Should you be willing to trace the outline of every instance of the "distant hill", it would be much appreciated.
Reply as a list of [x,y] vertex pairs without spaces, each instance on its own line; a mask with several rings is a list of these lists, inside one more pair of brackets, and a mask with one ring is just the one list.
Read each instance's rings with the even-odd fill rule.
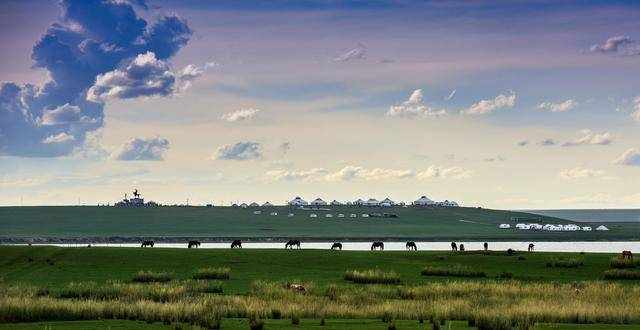
[[[340,239],[344,240],[397,239],[431,240],[435,241],[460,240],[615,240],[638,239],[640,224],[623,224],[609,225],[610,232],[555,232],[507,230],[497,228],[500,223],[532,222],[545,223],[570,223],[568,220],[520,212],[474,208],[405,208],[329,207],[325,210],[301,210],[283,206],[251,208],[246,209],[227,207],[174,207],[128,208],[77,206],[62,207],[0,207],[0,234],[3,242],[16,242],[15,238],[34,238],[49,239],[72,238],[111,241],[138,240],[141,236],[169,241],[173,238],[198,237],[208,240],[223,240],[238,238],[258,240],[296,238],[321,240]],[[384,213],[396,214],[398,218],[371,217],[365,219],[362,214]],[[358,218],[349,218],[351,213],[356,214]],[[340,213],[344,214],[345,218],[337,218]],[[317,218],[310,217],[313,212]],[[332,214],[330,219],[325,214]],[[262,214],[254,214],[258,210]]]

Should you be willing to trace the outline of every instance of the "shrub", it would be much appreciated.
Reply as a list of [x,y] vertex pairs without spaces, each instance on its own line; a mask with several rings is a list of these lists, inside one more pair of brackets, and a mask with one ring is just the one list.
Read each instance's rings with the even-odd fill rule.
[[165,272],[142,271],[135,274],[132,280],[134,282],[144,283],[157,282],[167,282],[171,281],[172,277],[171,273]]
[[485,277],[486,273],[482,271],[478,271],[461,265],[452,265],[448,266],[426,266],[421,272],[422,275],[427,276],[443,276],[466,277]]
[[615,257],[610,260],[610,268],[623,269],[640,267],[640,260],[636,259],[637,260],[629,259],[624,259],[619,257]]
[[634,280],[640,280],[640,271],[633,270],[619,269],[614,269],[612,270],[608,270],[604,272],[604,278],[607,279],[613,279]]
[[387,272],[377,269],[373,270],[366,270],[360,271],[356,270],[346,271],[344,277],[345,280],[350,281],[355,283],[368,284],[396,284],[400,283],[400,277],[396,272],[392,271]]
[[582,259],[578,258],[553,258],[549,260],[548,260],[546,264],[547,267],[560,268],[576,268],[584,265],[584,263]]
[[188,282],[188,290],[192,292],[207,293],[219,294],[223,293],[223,284],[218,281],[196,281],[194,282]]
[[230,278],[230,268],[226,267],[210,267],[206,268],[202,268],[197,270],[193,277],[195,279],[200,279],[204,280],[215,279],[225,280]]

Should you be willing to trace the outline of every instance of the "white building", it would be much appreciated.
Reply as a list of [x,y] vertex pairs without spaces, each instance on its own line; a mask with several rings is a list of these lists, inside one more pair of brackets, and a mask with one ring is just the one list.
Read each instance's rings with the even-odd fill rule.
[[247,208],[248,206],[249,205],[245,203],[241,203],[240,206],[242,208]]
[[333,215],[328,213],[328,214],[325,215],[326,218],[332,218],[333,216]]
[[313,213],[309,215],[311,216],[309,217],[313,218],[317,218],[317,214]]
[[527,230],[531,229],[530,225],[522,223],[518,223],[520,224],[516,224],[515,228],[521,230]]
[[592,227],[588,226],[583,226],[582,229],[582,231],[592,231]]
[[350,218],[357,218],[357,214],[352,214],[354,213],[350,214]]
[[601,225],[597,227],[596,230],[597,231],[606,231],[610,230],[606,227],[607,226]]
[[333,206],[341,206],[342,204],[342,203],[336,200],[333,200],[330,204]]
[[445,207],[458,207],[459,205],[458,203],[454,201],[445,200],[437,204],[440,206]]
[[258,203],[254,202],[253,201],[250,205],[249,203],[249,207],[259,207],[260,205]]
[[388,207],[395,206],[396,204],[394,201],[388,198],[386,198],[380,202],[379,205],[383,207]]
[[298,196],[292,200],[287,203],[291,206],[304,206],[308,205],[308,202],[307,202],[300,197]]
[[564,231],[577,231],[582,229],[578,226],[574,224],[566,224],[568,225],[564,225],[563,228]]
[[365,203],[366,206],[379,206],[380,204],[381,203],[377,200],[373,198],[369,198]]
[[317,198],[311,202],[310,205],[315,206],[325,206],[328,204],[325,201],[320,198]]
[[343,218],[346,216],[344,214],[340,213],[336,216],[339,218]]
[[413,202],[413,205],[416,206],[430,206],[435,204],[432,200],[425,196],[421,196],[421,197]]
[[563,230],[563,226],[561,225],[555,226],[557,225],[550,224],[546,224],[543,226],[543,230],[548,231],[561,231]]
[[536,223],[531,223],[529,224],[530,228],[530,229],[535,230],[541,230],[543,229],[543,225]]
[[361,199],[357,199],[357,200],[353,202],[353,205],[357,206],[361,206],[365,204],[365,201]]
[[510,229],[511,227],[511,225],[509,224],[500,224],[499,227],[501,229]]

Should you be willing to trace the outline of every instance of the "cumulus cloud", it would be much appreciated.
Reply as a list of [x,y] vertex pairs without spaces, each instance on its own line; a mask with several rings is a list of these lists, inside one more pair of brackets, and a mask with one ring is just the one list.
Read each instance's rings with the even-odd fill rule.
[[640,166],[640,150],[636,148],[631,148],[627,150],[623,153],[623,154],[614,160],[613,163],[617,165],[636,166]]
[[638,97],[636,97],[633,101],[633,106],[631,116],[635,121],[640,122],[640,96]]
[[349,50],[337,56],[332,59],[334,62],[346,62],[356,60],[362,60],[366,58],[366,55],[367,49],[365,45],[361,43],[358,43],[356,47]]
[[418,173],[417,176],[418,179],[425,180],[438,178],[449,179],[465,179],[473,177],[473,171],[456,166],[447,168],[434,165],[432,165],[424,171]]
[[126,142],[117,150],[112,154],[112,158],[122,161],[160,161],[164,159],[164,155],[168,151],[170,143],[167,139],[160,137],[156,137],[152,138],[133,138]]
[[627,56],[636,55],[640,55],[640,48],[637,44],[637,41],[632,39],[628,36],[621,35],[608,38],[606,41],[600,44],[595,44],[590,47],[588,52],[595,53],[600,53],[622,55]]
[[604,175],[604,171],[585,168],[580,166],[577,167],[563,170],[558,173],[559,177],[566,180],[572,180],[590,178],[602,177]]
[[516,93],[512,92],[508,94],[501,94],[497,96],[493,99],[486,100],[482,100],[478,102],[473,104],[468,108],[461,111],[461,114],[474,115],[479,115],[488,114],[492,113],[497,110],[513,108],[515,104],[517,98]]
[[446,115],[446,110],[436,110],[425,105],[423,101],[423,93],[422,89],[418,89],[413,91],[408,100],[400,104],[396,105],[390,107],[385,116],[392,117],[416,118],[419,117],[436,117]]
[[537,107],[539,110],[553,112],[565,112],[573,109],[578,106],[578,102],[572,99],[569,99],[562,102],[555,103],[553,102],[544,102],[540,103]]
[[[50,157],[68,155],[77,147],[83,144],[87,134],[102,127],[104,116],[104,103],[86,99],[87,92],[100,76],[121,68],[122,63],[129,63],[140,54],[153,53],[157,61],[166,61],[174,55],[189,41],[192,33],[185,21],[176,16],[164,16],[151,23],[138,16],[130,2],[125,1],[71,0],[60,0],[59,4],[62,10],[59,20],[51,25],[32,48],[33,67],[46,70],[50,80],[41,86],[24,85],[8,82],[0,83],[0,153],[8,155]],[[65,143],[44,143],[52,136],[64,136],[60,133],[75,137]]]
[[239,142],[234,144],[230,144],[224,145],[218,148],[214,154],[213,158],[219,160],[236,160],[240,161],[258,159],[262,158],[262,147],[260,143],[248,141],[246,142]]
[[378,168],[369,169],[359,166],[348,165],[337,171],[329,174],[325,177],[329,181],[348,181],[356,179],[362,179],[368,181],[382,180],[399,179],[404,179],[414,177],[415,175],[414,171],[410,170],[402,170]]
[[556,141],[550,138],[546,138],[548,139],[544,139],[538,142],[537,145],[542,146],[554,146],[558,143]]
[[280,169],[267,171],[265,174],[268,181],[298,181],[311,182],[315,181],[322,180],[327,173],[328,175],[328,170],[321,168],[313,168],[309,170],[288,170]]
[[610,132],[596,133],[590,130],[586,129],[581,131],[581,136],[574,140],[563,143],[562,146],[572,146],[595,145],[610,145],[614,140],[613,136]]
[[261,110],[253,108],[248,108],[244,109],[241,109],[222,115],[221,119],[228,122],[232,122],[249,121],[255,119]]
[[154,96],[166,96],[174,93],[175,75],[170,70],[169,65],[165,62],[157,59],[154,53],[149,52],[139,55],[123,68],[114,70],[97,76],[95,84],[87,91],[87,100],[95,102],[100,102],[109,99],[123,99]]
[[44,139],[43,139],[42,143],[47,144],[57,144],[70,142],[75,140],[75,137],[65,132],[61,132],[61,133],[49,136]]

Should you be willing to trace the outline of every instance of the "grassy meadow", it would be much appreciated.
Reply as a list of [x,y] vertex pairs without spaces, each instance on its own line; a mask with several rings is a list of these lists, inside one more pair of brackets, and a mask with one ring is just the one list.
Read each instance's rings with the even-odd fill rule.
[[[472,208],[402,208],[332,207],[320,211],[296,210],[286,207],[250,208],[246,209],[227,207],[189,207],[127,208],[80,206],[62,206],[58,207],[0,207],[0,239],[13,238],[70,238],[185,237],[221,239],[239,238],[256,240],[274,238],[331,239],[368,239],[375,238],[449,241],[454,240],[543,240],[563,241],[580,240],[640,240],[640,223],[606,223],[611,230],[607,232],[560,232],[501,230],[496,227],[501,223],[513,223],[512,218],[520,218],[522,222],[565,223],[569,221],[518,212]],[[396,213],[398,218],[361,218],[361,213]],[[346,218],[337,218],[338,213],[346,214]],[[351,213],[357,214],[358,218],[348,218]],[[310,218],[310,213],[316,213],[318,218]],[[325,214],[332,214],[333,218],[326,218]],[[253,213],[261,210],[261,214]]]
[[[0,252],[0,329],[64,329],[87,323],[82,329],[193,329],[258,329],[261,324],[264,329],[591,329],[639,329],[640,320],[640,279],[606,279],[604,275],[613,270],[640,272],[635,264],[620,264],[612,254],[550,253],[520,252],[510,255],[503,251],[478,252],[392,251],[270,250],[237,250],[109,248],[77,248],[2,246]],[[140,277],[159,280],[136,281]]]

